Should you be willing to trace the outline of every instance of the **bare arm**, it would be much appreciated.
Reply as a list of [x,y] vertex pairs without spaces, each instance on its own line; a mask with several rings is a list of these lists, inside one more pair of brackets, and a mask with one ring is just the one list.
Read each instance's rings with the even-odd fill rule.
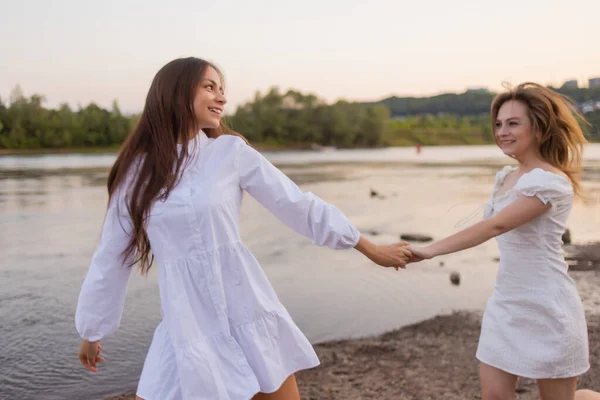
[[418,258],[432,258],[441,255],[448,254],[474,247],[487,241],[490,239],[510,231],[534,219],[543,214],[551,208],[550,204],[544,204],[538,197],[520,196],[517,200],[505,208],[495,216],[489,219],[480,222],[466,229],[423,248],[417,248],[409,247]]

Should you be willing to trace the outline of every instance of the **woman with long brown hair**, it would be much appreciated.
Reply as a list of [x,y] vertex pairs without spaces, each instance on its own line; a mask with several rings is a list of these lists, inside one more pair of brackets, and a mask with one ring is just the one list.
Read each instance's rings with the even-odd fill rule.
[[494,188],[485,211],[484,220],[449,237],[422,248],[409,246],[415,262],[473,247],[495,237],[500,248],[500,263],[495,287],[484,314],[477,354],[480,364],[480,378],[484,400],[513,399],[518,376],[536,379],[543,400],[570,400],[574,398],[578,376],[589,369],[588,339],[584,310],[574,282],[568,275],[568,266],[562,254],[562,238],[575,196],[581,193],[580,175],[582,171],[581,159],[585,138],[577,119],[582,117],[568,100],[552,90],[534,83],[525,83],[496,97],[491,105],[491,115],[497,144],[504,153],[519,162],[516,167],[508,166],[497,173]]
[[97,362],[102,361],[100,340],[117,330],[124,304],[127,283],[132,265],[139,264],[143,273],[147,272],[153,261],[157,261],[163,320],[156,329],[144,366],[137,392],[138,398],[149,400],[210,399],[299,399],[294,376],[295,371],[316,366],[319,362],[314,350],[280,302],[256,260],[240,240],[238,222],[242,195],[245,190],[290,228],[312,240],[314,244],[335,249],[357,249],[374,262],[385,267],[403,268],[411,255],[403,243],[379,247],[366,240],[338,209],[310,193],[304,193],[288,178],[236,134],[226,135],[221,119],[226,101],[222,74],[214,65],[198,58],[185,58],[171,61],[157,73],[151,85],[140,121],[125,142],[109,175],[108,182],[109,202],[100,240],[81,290],[76,315],[76,326],[83,340],[79,350],[80,363],[97,373]]

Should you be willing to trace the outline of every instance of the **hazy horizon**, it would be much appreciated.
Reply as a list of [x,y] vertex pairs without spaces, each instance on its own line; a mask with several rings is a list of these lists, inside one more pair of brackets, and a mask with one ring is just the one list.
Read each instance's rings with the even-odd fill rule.
[[504,1],[493,5],[473,0],[457,0],[451,4],[440,0],[404,5],[392,1],[374,0],[367,4],[355,0],[305,1],[299,4],[259,0],[249,3],[238,0],[211,4],[177,0],[166,6],[157,1],[97,2],[66,0],[49,3],[39,0],[25,0],[19,3],[0,4],[3,21],[0,32],[4,39],[0,44],[0,97],[5,101],[18,83],[27,97],[35,93],[45,95],[47,107],[55,108],[63,102],[75,107],[93,102],[108,109],[115,98],[124,112],[141,112],[150,82],[158,69],[174,57],[195,56],[213,61],[225,71],[230,113],[238,105],[251,100],[257,90],[264,93],[272,86],[314,94],[328,102],[344,99],[351,101],[376,101],[391,96],[422,97],[483,87],[497,92],[504,81],[515,85],[526,80],[557,86],[570,79],[577,79],[585,87],[589,78],[600,76],[600,53],[597,49],[597,35],[591,31],[600,18],[600,2],[592,0],[575,0],[566,4],[559,0]]

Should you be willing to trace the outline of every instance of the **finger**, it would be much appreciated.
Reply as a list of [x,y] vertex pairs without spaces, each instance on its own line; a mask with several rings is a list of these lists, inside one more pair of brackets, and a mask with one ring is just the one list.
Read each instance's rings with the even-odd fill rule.
[[407,252],[409,253],[403,253],[402,256],[403,258],[407,258],[408,259],[412,257],[413,255],[413,253],[411,252]]
[[95,370],[97,368],[96,361],[96,355],[94,354],[93,356],[89,356],[88,354],[88,362],[90,366],[91,367]]
[[78,355],[79,360],[82,365],[87,367],[87,356],[83,355]]
[[104,362],[105,360],[105,358],[101,356],[97,356],[96,359],[97,364],[99,362]]
[[88,360],[87,357],[83,356],[81,356],[80,359],[82,365],[87,369],[93,372],[96,372],[90,365]]

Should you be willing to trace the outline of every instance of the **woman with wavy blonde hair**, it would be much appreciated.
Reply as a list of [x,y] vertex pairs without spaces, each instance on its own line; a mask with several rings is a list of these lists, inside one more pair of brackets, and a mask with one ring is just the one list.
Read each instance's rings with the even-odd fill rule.
[[552,90],[534,83],[523,83],[514,89],[498,95],[490,107],[496,143],[504,153],[518,162],[517,166],[507,166],[497,173],[494,187],[485,211],[484,220],[462,231],[423,248],[409,246],[415,262],[473,247],[495,237],[500,249],[500,263],[495,287],[484,314],[476,357],[480,360],[480,378],[484,400],[513,399],[518,376],[536,379],[542,400],[574,400],[578,376],[589,369],[589,357],[587,328],[583,307],[574,282],[568,275],[568,267],[562,252],[562,238],[575,195],[581,194],[582,151],[586,141],[578,120],[584,120],[570,101]]

